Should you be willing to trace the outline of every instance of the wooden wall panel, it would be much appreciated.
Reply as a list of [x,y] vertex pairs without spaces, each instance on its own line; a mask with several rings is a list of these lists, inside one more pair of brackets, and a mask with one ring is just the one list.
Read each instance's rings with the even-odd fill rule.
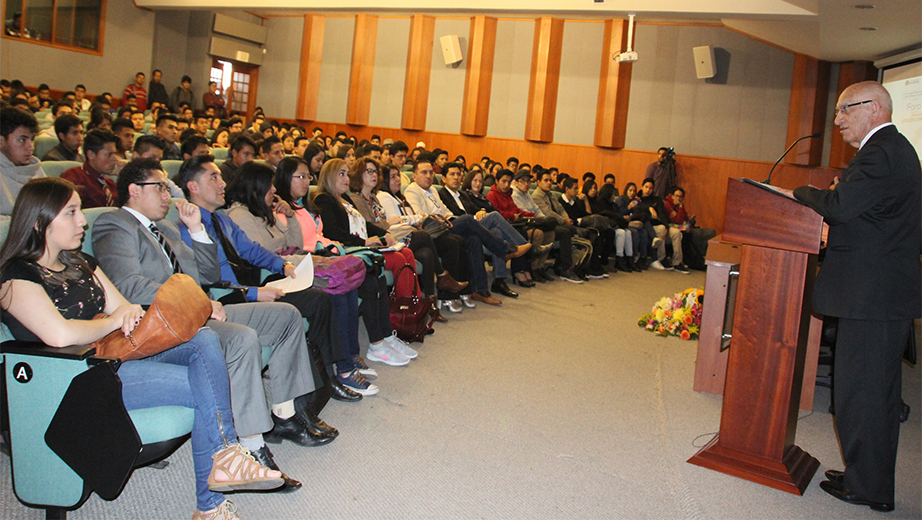
[[496,39],[497,19],[480,15],[471,18],[467,56],[468,60],[466,71],[461,120],[461,134],[476,136],[486,136],[488,126]]
[[596,146],[611,148],[623,148],[626,135],[632,65],[631,63],[617,63],[612,57],[627,47],[628,20],[607,20],[605,24],[605,30],[603,39],[602,60],[599,88],[594,142]]
[[530,141],[547,142],[553,141],[556,112],[564,20],[550,17],[543,17],[536,20],[526,120],[525,139]]
[[[787,146],[799,138],[824,129],[826,118],[826,109],[829,85],[830,63],[802,54],[795,54],[787,132]],[[817,166],[822,162],[823,139],[807,139],[798,144],[785,158],[785,163],[806,166]]]
[[411,16],[410,38],[408,52],[404,97],[401,125],[402,129],[421,131],[425,129],[427,114],[429,91],[429,82],[432,64],[432,59],[435,18],[430,16],[420,15]]
[[346,122],[351,125],[367,125],[369,121],[371,94],[375,56],[378,17],[373,15],[356,14],[347,105]]
[[[837,89],[837,99],[844,89],[850,85],[858,82],[877,79],[878,69],[874,67],[872,62],[864,61],[854,61],[840,64]],[[842,168],[846,167],[858,149],[844,142],[838,128],[834,126],[831,139],[829,165],[833,167]]]
[[322,58],[325,16],[308,14],[304,16],[303,33],[300,64],[297,108],[296,109],[296,119],[311,121],[316,119],[317,113],[320,79],[320,70]]

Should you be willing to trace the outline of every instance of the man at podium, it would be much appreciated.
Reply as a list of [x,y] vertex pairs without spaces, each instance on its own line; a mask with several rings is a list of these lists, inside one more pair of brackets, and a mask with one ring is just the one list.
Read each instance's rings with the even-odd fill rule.
[[838,98],[835,121],[845,141],[859,150],[832,189],[822,190],[807,186],[795,189],[794,196],[822,215],[830,227],[826,257],[816,279],[813,303],[816,312],[839,318],[835,357],[835,383],[834,402],[838,429],[845,471],[828,470],[820,488],[838,499],[880,511],[894,510],[895,471],[901,402],[901,358],[910,334],[912,320],[922,315],[920,256],[922,249],[922,170],[915,149],[891,122],[892,103],[889,94],[878,82],[862,82],[847,87]]

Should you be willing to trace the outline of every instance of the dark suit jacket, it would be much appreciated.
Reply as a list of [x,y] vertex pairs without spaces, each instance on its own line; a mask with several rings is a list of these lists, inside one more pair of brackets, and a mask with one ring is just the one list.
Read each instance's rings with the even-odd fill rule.
[[922,177],[919,158],[909,141],[891,125],[873,134],[842,173],[839,184],[832,190],[820,190],[806,186],[795,189],[794,195],[823,216],[830,226],[826,256],[816,280],[814,299],[814,310],[825,315],[855,319],[876,320],[893,320],[914,319],[922,316],[922,276],[920,272],[920,251],[922,247]]
[[480,210],[470,199],[467,194],[463,191],[458,192],[463,208],[458,206],[454,198],[446,187],[442,187],[438,189],[439,196],[442,201],[452,212],[456,216],[461,216],[467,214],[474,215]]
[[[326,238],[340,242],[347,246],[365,246],[365,240],[356,235],[350,233],[349,219],[347,211],[335,198],[326,193],[319,193],[313,201],[319,209],[323,227],[323,233]],[[367,235],[370,237],[374,236],[383,237],[387,231],[371,223],[366,221]]]
[[[148,229],[144,228],[138,218],[123,209],[99,215],[93,226],[93,252],[103,270],[117,288],[129,302],[142,305],[151,304],[158,289],[173,273],[171,265],[158,241]],[[192,249],[182,241],[179,229],[172,222],[161,220],[155,224],[173,250],[184,273],[190,275],[199,284],[211,284],[220,280],[220,268],[218,264],[217,245],[194,242]]]

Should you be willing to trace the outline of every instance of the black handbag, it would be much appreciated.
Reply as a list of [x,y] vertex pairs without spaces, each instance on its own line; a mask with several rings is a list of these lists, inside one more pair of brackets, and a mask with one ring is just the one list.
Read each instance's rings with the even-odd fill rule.
[[444,216],[432,214],[428,216],[420,225],[420,229],[426,232],[434,239],[442,235],[451,228],[451,224]]

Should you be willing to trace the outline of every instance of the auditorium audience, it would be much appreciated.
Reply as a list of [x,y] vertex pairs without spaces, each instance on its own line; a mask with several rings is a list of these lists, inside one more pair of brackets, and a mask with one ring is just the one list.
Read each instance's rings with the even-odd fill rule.
[[33,155],[34,149],[34,137],[38,129],[38,122],[32,113],[19,108],[3,105],[0,109],[0,215],[12,215],[15,201],[22,187],[30,180],[45,176],[39,160]]
[[117,153],[118,137],[108,130],[92,130],[85,136],[83,146],[86,159],[82,166],[70,168],[61,173],[60,177],[71,182],[76,186],[82,200],[82,207],[87,208],[115,206],[117,201],[117,193],[116,184],[110,176],[114,174],[118,160]]
[[[663,270],[673,270],[686,274],[690,272],[683,262],[682,239],[682,232],[676,227],[669,224],[668,216],[662,199],[654,194],[654,179],[646,178],[641,185],[640,200],[637,210],[646,216],[653,228],[656,238],[660,239],[659,243],[654,244],[657,254],[655,261],[651,263],[651,268]],[[671,259],[666,259],[666,241],[667,233],[673,247],[673,254]]]
[[233,182],[240,167],[247,162],[255,158],[257,148],[255,142],[245,135],[237,135],[230,144],[230,149],[228,158],[220,165],[220,170],[225,182],[229,184]]
[[72,161],[83,162],[84,157],[80,150],[83,142],[84,128],[82,120],[73,115],[67,115],[59,117],[55,120],[54,124],[55,134],[60,142],[42,157],[42,161]]

